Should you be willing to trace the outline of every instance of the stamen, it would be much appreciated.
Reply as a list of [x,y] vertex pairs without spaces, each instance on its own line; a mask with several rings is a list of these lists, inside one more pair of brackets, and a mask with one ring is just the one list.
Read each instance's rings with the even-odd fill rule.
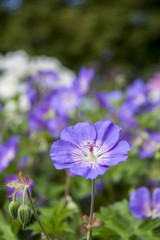
[[96,147],[98,148],[98,146],[96,146],[96,142],[93,142],[92,145],[89,141],[87,144],[88,145],[83,146],[86,147],[87,147],[90,152],[93,152],[93,148]]

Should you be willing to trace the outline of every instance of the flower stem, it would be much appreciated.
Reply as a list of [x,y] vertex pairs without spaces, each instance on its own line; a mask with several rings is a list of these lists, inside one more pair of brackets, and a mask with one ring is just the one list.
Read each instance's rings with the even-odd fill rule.
[[26,202],[26,195],[28,190],[28,186],[25,186],[23,192],[22,204],[24,204],[25,206]]
[[66,170],[66,180],[65,178],[66,185],[64,197],[64,203],[66,206],[67,202],[67,196],[69,195],[70,185],[70,177],[68,173],[67,172]]
[[30,204],[33,211],[35,217],[43,232],[47,240],[52,240],[46,231],[43,225],[40,220],[34,205],[30,194],[29,189],[27,189],[27,193]]
[[87,235],[87,240],[92,240],[92,229],[91,225],[92,227],[93,217],[94,208],[95,194],[95,179],[93,179],[92,182],[91,197],[91,205],[90,210],[89,225]]

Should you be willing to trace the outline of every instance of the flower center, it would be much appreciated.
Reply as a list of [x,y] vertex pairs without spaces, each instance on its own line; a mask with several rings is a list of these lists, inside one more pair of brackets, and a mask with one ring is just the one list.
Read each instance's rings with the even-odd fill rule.
[[94,148],[97,147],[97,148],[99,147],[95,145],[97,144],[94,142],[92,143],[88,142],[84,147],[88,149],[89,151],[89,152],[86,156],[85,154],[87,161],[91,161],[92,162],[97,160],[97,157],[94,153]]

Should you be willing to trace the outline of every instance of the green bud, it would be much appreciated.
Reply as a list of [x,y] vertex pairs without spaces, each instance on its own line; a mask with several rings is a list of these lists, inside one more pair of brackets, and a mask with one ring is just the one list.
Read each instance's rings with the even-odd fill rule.
[[31,216],[31,211],[30,207],[24,204],[23,204],[19,207],[18,212],[18,217],[20,221],[23,226],[23,228],[29,223]]
[[13,219],[14,220],[16,220],[18,216],[18,213],[19,203],[15,201],[12,201],[9,205],[8,210],[9,208],[9,212],[11,216]]

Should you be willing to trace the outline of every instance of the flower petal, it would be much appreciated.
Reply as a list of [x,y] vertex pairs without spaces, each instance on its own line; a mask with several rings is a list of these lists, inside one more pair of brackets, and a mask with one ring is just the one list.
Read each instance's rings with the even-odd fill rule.
[[50,156],[56,169],[63,169],[70,168],[71,164],[75,163],[74,162],[74,157],[73,152],[77,150],[80,150],[75,145],[67,141],[61,140],[57,140],[59,141],[54,142],[52,146],[51,147],[50,152]]
[[160,218],[160,188],[156,188],[153,192],[152,199],[152,204],[154,215],[153,213],[153,218],[158,217]]
[[[101,150],[103,151],[105,147],[105,151],[106,151],[110,149],[118,142],[119,138],[119,136],[121,129],[120,127],[115,125],[110,121],[99,121],[94,124],[94,125],[96,129],[97,135],[96,140],[96,144],[97,144],[102,148]],[[105,145],[102,144],[104,143]]]
[[125,141],[120,141],[119,143],[110,150],[104,153],[102,153],[102,155],[98,157],[101,162],[101,165],[103,161],[104,163],[105,164],[109,166],[114,166],[121,162],[127,161],[126,160],[128,156],[127,157],[127,152],[130,151],[130,147],[128,143]]
[[77,123],[76,125],[65,128],[62,132],[60,136],[62,140],[68,141],[80,147],[84,147],[84,144],[88,142],[94,142],[96,137],[96,131],[94,125],[93,126],[89,121],[85,122]]
[[150,216],[150,215],[151,197],[148,188],[144,187],[141,187],[136,190],[130,195],[130,202],[129,204],[130,210],[133,216],[140,219],[142,218],[146,218]]
[[82,162],[81,164],[74,164],[70,169],[72,172],[78,175],[80,175],[87,179],[95,179],[97,176],[102,175],[108,170],[108,166],[102,166],[97,164],[87,163]]

